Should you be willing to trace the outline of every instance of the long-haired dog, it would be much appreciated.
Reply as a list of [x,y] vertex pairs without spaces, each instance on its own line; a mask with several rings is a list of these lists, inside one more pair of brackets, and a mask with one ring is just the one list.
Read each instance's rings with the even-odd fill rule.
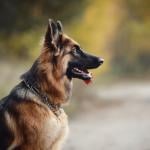
[[82,49],[79,44],[65,34],[63,32],[61,23],[58,21],[56,22],[50,19],[49,20],[48,27],[45,36],[43,45],[40,56],[36,60],[29,71],[22,75],[21,81],[10,93],[10,94],[1,100],[0,109],[0,150],[59,150],[66,137],[68,133],[68,124],[67,117],[61,106],[69,99],[72,87],[72,79],[76,78],[84,80],[85,82],[89,82],[92,77],[88,70],[89,69],[97,68],[105,61],[101,58],[85,53]]

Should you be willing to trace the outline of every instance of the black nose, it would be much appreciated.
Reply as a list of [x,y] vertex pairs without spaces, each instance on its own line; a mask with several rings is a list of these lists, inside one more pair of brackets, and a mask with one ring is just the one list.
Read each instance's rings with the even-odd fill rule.
[[103,65],[104,59],[99,57],[98,59],[98,63],[101,65],[102,63]]

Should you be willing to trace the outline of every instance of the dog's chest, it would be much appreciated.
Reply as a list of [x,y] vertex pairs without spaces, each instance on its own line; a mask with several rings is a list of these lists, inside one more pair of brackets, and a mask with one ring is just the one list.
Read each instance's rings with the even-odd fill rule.
[[59,142],[63,142],[65,139],[68,133],[68,121],[67,116],[63,110],[61,110],[60,114],[57,116],[53,115],[52,117],[51,115],[45,119],[44,118],[44,122],[42,124],[40,134],[39,138],[40,136],[39,142],[44,144],[42,144],[45,148],[46,149],[52,148],[55,143]]

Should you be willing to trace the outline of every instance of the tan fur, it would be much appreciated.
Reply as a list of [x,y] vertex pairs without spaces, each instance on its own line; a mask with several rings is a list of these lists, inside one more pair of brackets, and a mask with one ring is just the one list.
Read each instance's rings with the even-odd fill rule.
[[[63,109],[59,109],[61,111],[59,116],[56,116],[52,111],[42,104],[38,104],[33,102],[34,103],[23,103],[15,108],[14,107],[15,111],[20,115],[14,118],[14,119],[6,112],[5,116],[9,127],[15,136],[15,137],[8,149],[11,150],[16,147],[18,147],[18,149],[25,150],[59,150],[68,134],[68,122],[67,117]],[[17,121],[17,126],[15,121],[15,120]],[[21,120],[19,122],[18,118],[19,119]],[[26,138],[23,136],[27,136]],[[20,119],[23,118],[22,120]]]
[[11,131],[12,131],[16,138],[14,139],[12,143],[8,148],[8,150],[11,150],[21,143],[21,139],[18,133],[17,128],[16,122],[14,120],[8,112],[6,111],[4,115],[5,115],[6,121]]

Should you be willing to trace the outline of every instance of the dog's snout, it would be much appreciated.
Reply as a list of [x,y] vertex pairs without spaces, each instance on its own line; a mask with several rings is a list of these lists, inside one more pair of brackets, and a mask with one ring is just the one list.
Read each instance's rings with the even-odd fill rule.
[[104,59],[99,57],[98,59],[98,63],[101,65],[102,63],[103,65]]

